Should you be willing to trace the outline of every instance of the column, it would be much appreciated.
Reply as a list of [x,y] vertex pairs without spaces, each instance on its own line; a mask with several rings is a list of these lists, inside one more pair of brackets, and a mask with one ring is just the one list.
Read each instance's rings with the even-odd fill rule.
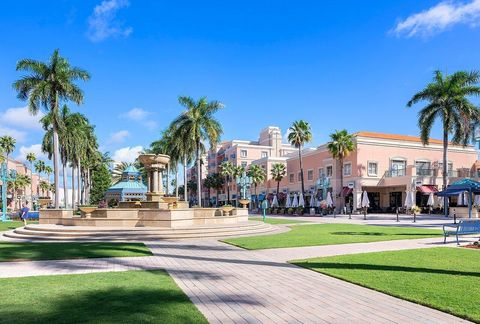
[[150,170],[147,170],[147,192],[151,192],[151,177]]
[[159,171],[161,172],[158,172],[158,179],[159,187],[157,188],[159,188],[158,192],[162,194],[164,193],[163,186],[163,171]]
[[158,191],[159,186],[158,179],[159,179],[158,175],[159,173],[157,168],[153,169],[153,187],[152,192],[157,193]]

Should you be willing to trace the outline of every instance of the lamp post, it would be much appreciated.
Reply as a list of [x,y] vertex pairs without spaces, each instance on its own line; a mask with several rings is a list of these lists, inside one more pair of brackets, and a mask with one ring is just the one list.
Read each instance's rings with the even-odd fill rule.
[[15,181],[16,177],[16,171],[14,170],[10,170],[10,172],[7,168],[7,164],[8,163],[4,162],[1,165],[0,174],[2,182],[2,214],[1,221],[3,222],[10,221],[7,217],[7,192],[8,182],[10,182]]

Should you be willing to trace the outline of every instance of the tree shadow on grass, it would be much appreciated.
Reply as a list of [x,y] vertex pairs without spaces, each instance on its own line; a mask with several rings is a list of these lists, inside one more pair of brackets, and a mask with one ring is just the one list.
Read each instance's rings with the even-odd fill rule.
[[141,243],[122,243],[118,244],[112,243],[30,243],[2,242],[0,245],[0,261],[31,260],[56,260],[82,258],[103,258],[113,256],[152,256],[152,252]]
[[385,265],[365,264],[349,263],[338,263],[316,262],[293,262],[293,264],[306,268],[309,268],[315,270],[329,269],[350,270],[369,270],[376,271],[374,270],[389,271],[407,272],[416,273],[421,273],[440,274],[461,276],[480,277],[480,272],[463,271],[442,269],[437,269],[414,267],[401,266]]
[[336,235],[340,235],[371,236],[421,236],[425,237],[432,236],[438,236],[441,234],[439,233],[395,233],[375,232],[364,232],[344,231],[340,231],[336,232],[332,232],[329,234]]

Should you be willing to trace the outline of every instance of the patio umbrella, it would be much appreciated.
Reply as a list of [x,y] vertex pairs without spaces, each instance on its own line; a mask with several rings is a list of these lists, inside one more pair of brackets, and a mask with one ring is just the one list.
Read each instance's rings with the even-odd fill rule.
[[271,207],[278,207],[278,202],[277,195],[274,195],[273,200],[271,205],[273,206]]
[[303,193],[300,193],[299,197],[298,206],[305,206],[305,203]]
[[441,206],[439,207],[443,209],[444,207],[444,197],[438,197],[438,205]]
[[369,200],[367,191],[365,190],[363,193],[363,195],[361,203],[361,207],[364,208],[368,208],[370,203]]
[[331,194],[331,192],[328,192],[327,195],[326,201],[327,203],[327,207],[333,207],[334,204],[333,201]]
[[291,207],[295,208],[298,207],[298,197],[296,193],[295,193],[293,197],[293,198],[292,202]]
[[286,203],[285,207],[288,208],[292,207],[291,206],[291,202],[290,195],[287,195],[286,198]]
[[410,191],[406,191],[406,196],[404,206],[408,209],[410,209],[413,205],[413,200],[411,199],[411,195]]
[[428,199],[427,204],[427,206],[429,206],[433,207],[435,203],[434,202],[434,196],[433,192],[431,192]]
[[480,195],[475,195],[474,205],[476,206],[480,206]]
[[462,192],[458,194],[457,203],[458,206],[464,205],[464,193]]
[[310,207],[312,208],[316,207],[316,200],[315,196],[312,195],[310,199]]

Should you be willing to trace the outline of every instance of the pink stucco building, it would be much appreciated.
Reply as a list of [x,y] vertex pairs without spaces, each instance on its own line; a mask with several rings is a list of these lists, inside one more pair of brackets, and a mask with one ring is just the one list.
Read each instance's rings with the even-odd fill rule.
[[[359,132],[355,134],[356,150],[344,160],[344,187],[340,187],[340,167],[339,162],[333,159],[327,148],[327,143],[313,149],[306,149],[303,153],[303,164],[306,195],[316,195],[321,196],[324,189],[331,191],[337,199],[337,206],[341,205],[340,196],[346,197],[346,201],[354,210],[360,207],[361,201],[361,191],[367,190],[370,200],[370,205],[373,210],[386,211],[402,206],[407,191],[416,191],[417,204],[421,205],[426,202],[429,193],[442,188],[442,166],[443,148],[442,141],[432,139],[427,147],[423,145],[418,137],[370,132]],[[477,153],[473,146],[464,147],[450,144],[448,152],[449,181],[465,177],[478,177],[480,165],[477,169]],[[286,159],[287,174],[280,184],[280,191],[289,194],[301,191],[299,157],[295,154]],[[269,178],[261,187],[261,194],[276,193],[276,183]],[[265,169],[270,170],[271,166],[270,161],[257,160],[253,163],[265,164]]]

